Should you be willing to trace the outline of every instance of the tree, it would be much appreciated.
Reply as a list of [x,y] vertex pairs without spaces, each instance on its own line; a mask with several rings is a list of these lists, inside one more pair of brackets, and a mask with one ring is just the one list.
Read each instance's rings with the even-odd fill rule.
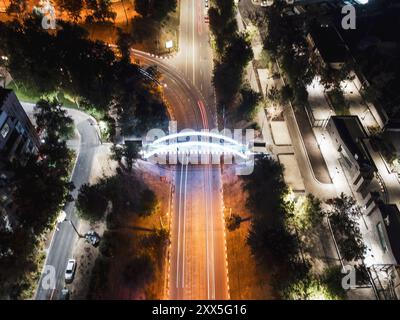
[[209,18],[210,24],[210,29],[215,39],[217,54],[221,56],[223,53],[225,48],[232,38],[236,36],[238,27],[236,21],[235,22],[234,4],[233,0],[229,0],[227,1],[219,1],[215,3],[215,6],[211,7],[208,11]]
[[168,15],[176,10],[177,4],[177,0],[135,0],[135,10],[143,17],[148,17],[153,20],[160,22],[166,19]]
[[6,10],[6,12],[8,15],[13,13],[20,14],[26,12],[27,8],[27,1],[25,0],[11,0],[9,5]]
[[252,221],[250,230],[247,239],[247,243],[249,244],[252,253],[260,263],[267,264],[271,257],[276,261],[278,265],[288,263],[293,255],[297,255],[298,244],[295,236],[288,232],[281,223],[276,224],[268,222],[261,218],[256,218]]
[[165,250],[166,246],[170,243],[170,233],[167,228],[160,226],[162,227],[157,228],[149,234],[142,237],[141,242],[142,247],[145,248],[146,252],[151,249],[152,253],[152,257],[157,257],[158,262],[162,265],[162,259],[165,254]]
[[131,258],[131,259],[126,266],[123,275],[125,281],[133,286],[137,287],[145,285],[151,281],[154,277],[155,271],[154,264],[150,256],[146,254],[144,254]]
[[145,17],[139,16],[135,16],[132,20],[131,32],[131,36],[134,42],[139,43],[140,43],[148,39],[150,39],[158,36],[154,21],[150,17],[146,16]]
[[139,157],[139,148],[138,144],[132,141],[126,141],[124,145],[120,146],[121,145],[113,145],[111,150],[112,152],[112,159],[121,163],[122,159],[124,158],[126,162],[128,171],[131,171],[134,163]]
[[251,89],[248,85],[244,85],[241,89],[240,92],[241,98],[241,102],[238,108],[238,113],[237,111],[238,116],[246,120],[252,120],[257,110],[257,106],[258,106],[262,98],[261,94]]
[[146,216],[150,216],[156,210],[158,203],[157,197],[156,197],[155,193],[151,190],[146,188],[141,192],[140,197],[140,204],[138,210],[138,211],[139,216],[145,217]]
[[287,103],[293,100],[294,96],[293,90],[290,85],[286,84],[281,88],[280,95],[280,99],[282,102],[283,103]]
[[[40,17],[33,16],[17,22],[9,23],[0,23],[0,35],[2,39],[0,43],[0,50],[9,58],[7,67],[17,83],[21,84],[33,97],[51,94],[60,91],[73,97],[82,105],[94,107],[98,110],[104,111],[111,103],[113,99],[113,93],[117,84],[115,69],[116,58],[113,51],[106,45],[98,41],[94,42],[88,39],[88,33],[79,26],[61,21],[57,23],[58,27],[55,33],[49,33],[41,27]],[[73,47],[69,43],[74,43]]]
[[81,186],[76,202],[76,206],[79,214],[82,218],[91,222],[95,222],[103,219],[105,213],[108,205],[108,201],[104,194],[104,188],[103,184],[99,183],[93,185],[85,184]]
[[134,2],[135,10],[135,11],[141,15],[142,17],[146,17],[150,12],[150,1],[148,0],[137,0]]
[[347,101],[345,99],[343,92],[340,87],[340,86],[336,87],[335,87],[329,91],[328,92],[327,94],[335,110],[338,115],[348,115],[349,113],[349,109]]
[[72,152],[66,147],[65,136],[71,129],[72,121],[61,108],[57,103],[42,100],[37,103],[35,115],[36,121],[41,131],[46,133],[45,143],[40,146],[38,155],[32,155],[28,160],[25,166],[14,162],[15,181],[16,187],[13,195],[17,210],[17,215],[22,226],[28,226],[33,229],[36,234],[39,234],[51,225],[56,215],[66,202],[71,200],[70,192],[73,190],[74,186],[69,180],[70,168],[72,160]]
[[234,37],[226,48],[220,62],[216,63],[213,72],[213,83],[217,93],[219,105],[231,106],[236,98],[242,83],[244,69],[254,56],[251,48],[251,44],[244,34],[242,34]]
[[276,87],[272,87],[267,93],[267,97],[271,102],[273,105],[280,102],[280,93],[278,89]]
[[112,11],[111,6],[112,5],[111,0],[86,0],[86,5],[88,9],[92,11],[92,14],[87,17],[87,21],[90,22],[92,21],[97,22],[104,22],[108,20],[115,20],[116,16],[116,13]]
[[355,261],[364,259],[364,256],[366,251],[366,247],[364,243],[357,219],[361,217],[362,213],[361,209],[353,198],[342,193],[339,197],[327,200],[326,202],[329,206],[329,208],[325,213],[331,223],[334,235],[342,256],[346,261]]
[[302,196],[294,197],[293,193],[290,191],[288,195],[285,200],[285,209],[287,217],[288,223],[291,227],[298,231],[307,231],[315,227],[320,223],[322,219],[324,214],[322,210],[320,200],[311,194],[307,194],[307,196]]
[[233,231],[239,228],[240,226],[240,224],[243,220],[240,215],[233,213],[231,215],[227,216],[225,220],[227,229],[230,231]]
[[177,0],[154,0],[152,1],[153,5],[153,8],[152,17],[156,20],[161,22],[162,21],[167,18],[167,17],[170,13],[175,11],[177,6]]
[[265,154],[255,159],[254,169],[252,175],[242,176],[243,184],[243,189],[248,192],[248,197],[246,203],[246,205],[250,211],[256,215],[263,216],[267,216],[273,220],[277,218],[276,212],[279,212],[282,202],[282,198],[287,191],[287,187],[283,179],[282,169],[278,162],[277,162]]
[[121,234],[116,231],[114,231],[106,230],[103,235],[99,246],[99,250],[100,252],[104,257],[111,258],[115,257],[122,244],[123,239],[121,239]]
[[341,282],[343,275],[341,272],[341,266],[335,266],[324,270],[322,275],[318,277],[310,273],[305,274],[304,276],[291,283],[286,287],[283,288],[282,295],[284,299],[293,300],[340,300],[345,299],[345,290],[341,287]]
[[118,34],[117,45],[119,49],[121,56],[121,60],[125,62],[129,62],[131,61],[130,54],[130,46],[132,41],[131,36],[127,33],[124,32],[120,29],[118,29]]
[[79,20],[81,12],[84,6],[84,1],[82,0],[57,0],[57,3],[59,7],[63,10],[67,11],[71,19],[75,22]]
[[66,140],[72,137],[74,132],[74,124],[72,118],[69,117],[66,110],[62,109],[62,105],[55,99],[51,101],[42,99],[37,102],[35,108],[35,113],[36,123],[39,129],[40,130],[45,131],[46,135],[51,139],[53,138],[52,136],[60,137],[61,139]]
[[351,80],[355,77],[351,75],[352,67],[351,65],[348,61],[344,66],[339,69],[334,69],[328,66],[324,66],[320,68],[319,67],[318,73],[320,77],[320,81],[324,86],[326,90],[329,90],[335,88],[340,88],[340,85],[342,81],[347,80]]

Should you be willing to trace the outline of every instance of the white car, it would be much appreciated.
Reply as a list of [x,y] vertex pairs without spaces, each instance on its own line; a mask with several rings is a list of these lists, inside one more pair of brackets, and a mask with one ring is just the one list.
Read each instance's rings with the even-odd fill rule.
[[76,269],[76,260],[74,259],[69,259],[67,265],[65,272],[65,281],[66,283],[70,283],[73,281]]

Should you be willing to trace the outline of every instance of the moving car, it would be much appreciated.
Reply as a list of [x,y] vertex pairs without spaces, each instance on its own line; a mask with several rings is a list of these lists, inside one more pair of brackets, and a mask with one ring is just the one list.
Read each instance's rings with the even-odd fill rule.
[[76,260],[74,259],[69,259],[67,265],[65,272],[65,281],[66,283],[70,283],[73,281],[76,269]]
[[208,9],[205,9],[204,12],[204,19],[205,23],[209,23]]

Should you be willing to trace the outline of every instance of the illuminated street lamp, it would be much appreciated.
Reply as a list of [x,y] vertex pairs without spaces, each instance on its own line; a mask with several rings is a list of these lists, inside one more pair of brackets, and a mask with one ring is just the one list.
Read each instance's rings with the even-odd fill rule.
[[80,234],[75,226],[71,220],[67,219],[67,215],[65,211],[63,210],[62,209],[58,217],[57,218],[57,223],[62,223],[66,221],[68,221],[71,225],[78,236],[80,238],[85,238],[84,236]]
[[173,47],[173,41],[171,40],[167,41],[166,40],[165,46],[167,50],[168,48],[169,52]]
[[61,210],[59,215],[56,219],[57,223],[62,223],[66,221],[68,221],[71,225],[78,236],[79,238],[83,238],[89,243],[93,246],[96,247],[98,246],[101,239],[99,235],[94,231],[92,230],[88,231],[85,235],[80,234],[72,221],[72,220],[66,218],[67,214],[64,210]]

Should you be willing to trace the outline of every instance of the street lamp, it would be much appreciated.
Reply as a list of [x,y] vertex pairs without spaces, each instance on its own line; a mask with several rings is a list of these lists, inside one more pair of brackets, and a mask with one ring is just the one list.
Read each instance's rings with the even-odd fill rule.
[[170,50],[169,51],[170,53],[170,51],[173,47],[173,40],[170,40],[166,41],[165,45],[166,49]]
[[361,118],[363,120],[365,120],[365,118],[368,113],[369,111],[370,113],[370,109],[368,108],[362,113]]
[[76,227],[72,221],[72,220],[66,218],[67,215],[65,211],[61,210],[59,215],[56,219],[57,223],[62,223],[66,221],[70,223],[73,228],[75,232],[78,236],[79,238],[83,238],[93,246],[96,247],[98,246],[101,239],[100,237],[95,231],[91,230],[86,233],[83,235],[79,233]]
[[81,238],[85,238],[86,237],[80,234],[72,221],[73,220],[67,219],[66,215],[67,216],[66,212],[63,210],[62,209],[58,217],[57,218],[57,223],[69,222],[80,239]]

